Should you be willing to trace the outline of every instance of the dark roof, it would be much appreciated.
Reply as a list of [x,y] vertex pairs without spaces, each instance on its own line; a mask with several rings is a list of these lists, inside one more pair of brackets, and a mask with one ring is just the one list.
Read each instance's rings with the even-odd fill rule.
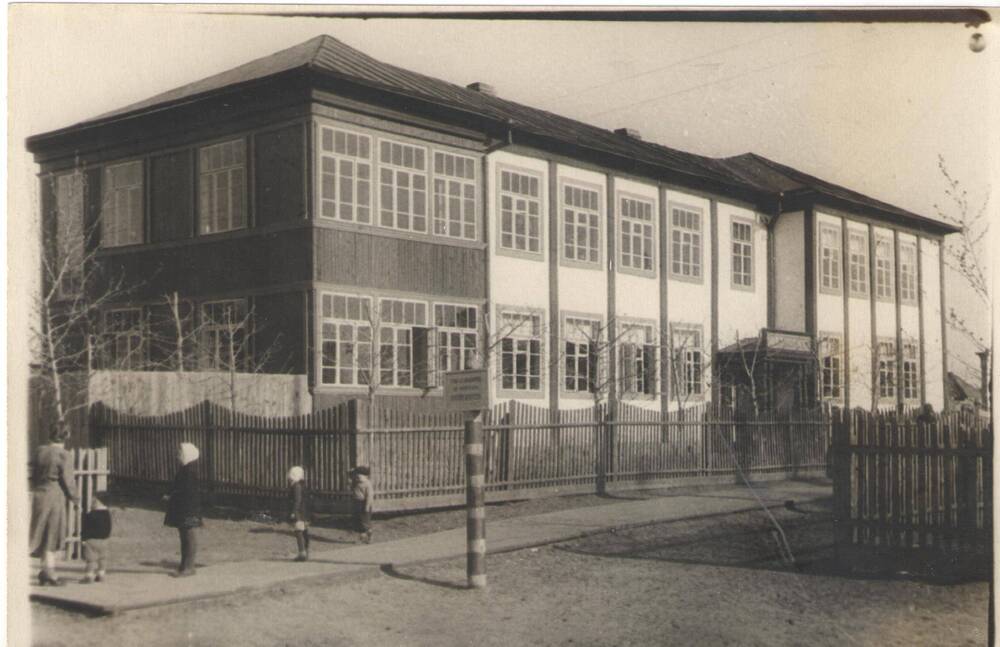
[[745,182],[753,184],[761,190],[770,193],[785,194],[795,192],[810,192],[877,211],[890,216],[916,220],[944,233],[952,233],[960,230],[953,225],[940,220],[920,215],[819,178],[753,153],[747,153],[739,156],[716,160],[717,164]]
[[516,132],[529,133],[576,147],[593,150],[695,177],[756,195],[782,193],[795,190],[809,189],[896,216],[918,219],[942,231],[958,231],[949,225],[913,213],[813,177],[754,154],[748,154],[720,160],[686,152],[619,134],[584,123],[381,62],[328,35],[323,35],[284,50],[69,127],[29,138],[29,148],[34,148],[40,139],[107,123],[205,97],[235,86],[255,82],[296,70],[307,70],[390,93],[455,109],[504,124]]
[[977,406],[981,406],[980,389],[949,370],[947,374],[948,378],[948,385],[951,391],[952,397],[957,401],[968,401],[973,403]]

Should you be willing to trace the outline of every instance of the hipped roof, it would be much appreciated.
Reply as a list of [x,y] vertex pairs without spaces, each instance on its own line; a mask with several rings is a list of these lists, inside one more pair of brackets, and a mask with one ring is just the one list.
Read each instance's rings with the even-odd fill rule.
[[717,159],[686,152],[616,133],[546,111],[487,94],[379,61],[328,35],[322,35],[305,42],[226,71],[174,89],[60,130],[34,136],[28,140],[29,149],[36,150],[45,141],[65,134],[122,120],[204,98],[237,86],[263,80],[299,70],[312,71],[328,77],[362,85],[395,95],[424,101],[465,112],[503,124],[513,131],[541,136],[569,145],[639,162],[733,188],[767,196],[806,189],[852,202],[891,216],[915,219],[944,233],[957,229],[937,220],[924,217],[806,174],[751,153],[726,159]]

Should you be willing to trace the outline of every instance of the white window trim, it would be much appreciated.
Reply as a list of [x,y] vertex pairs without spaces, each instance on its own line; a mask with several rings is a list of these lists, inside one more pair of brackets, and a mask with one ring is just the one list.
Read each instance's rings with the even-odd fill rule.
[[[368,383],[360,382],[358,378],[362,370],[367,371],[371,367],[360,367],[357,358],[357,327],[361,326],[369,328],[369,357],[374,351],[374,334],[371,323],[371,314],[368,319],[361,318],[357,319],[341,318],[336,317],[332,311],[332,301],[335,297],[356,298],[368,304],[369,314],[373,305],[373,298],[369,295],[333,290],[323,290],[319,294],[316,305],[316,315],[318,323],[316,338],[316,368],[317,372],[316,383],[318,387],[355,390],[368,388]],[[344,369],[340,366],[339,347],[340,342],[338,330],[338,337],[334,343],[338,344],[338,363],[335,369],[327,369],[324,365],[323,352],[323,345],[326,341],[324,335],[323,327],[325,323],[330,323],[336,326],[343,324],[355,326],[352,343],[356,346],[352,353],[352,365],[351,370],[354,382],[348,384],[340,382],[340,372]],[[328,317],[323,314],[323,297],[331,297],[331,315]],[[333,370],[337,379],[333,382],[326,382],[323,378],[323,370]]]
[[[888,337],[879,337],[876,342],[878,351],[876,355],[877,363],[877,373],[875,377],[875,387],[880,404],[895,404],[901,387],[900,381],[901,369],[897,362],[897,352],[896,339]],[[887,395],[883,395],[882,389],[883,362],[886,367],[886,374],[891,383],[886,387],[892,391]],[[888,345],[891,354],[887,357],[882,356],[882,345]]]
[[[819,363],[817,379],[818,399],[822,401],[833,402],[843,402],[845,394],[845,379],[846,375],[844,342],[842,334],[830,332],[818,332],[817,337],[818,342],[817,346]],[[839,390],[839,394],[827,396],[824,394],[823,361],[827,356],[824,352],[824,345],[829,340],[836,340],[838,351],[836,355],[829,355],[838,359],[838,367],[837,372],[838,378],[837,385]]]
[[[850,296],[867,298],[871,293],[872,285],[871,287],[870,265],[871,265],[869,236],[867,231],[848,227],[848,248],[846,257],[848,265],[848,286]],[[851,274],[854,265],[852,260],[853,254],[850,249],[851,243],[853,238],[859,238],[862,242],[862,252],[864,260],[862,267],[864,279],[862,290],[855,289],[853,278]]]
[[[819,293],[835,295],[841,295],[844,288],[844,279],[843,275],[844,265],[843,235],[840,227],[831,223],[819,222],[816,231],[817,235],[816,248],[817,289]],[[831,286],[824,286],[825,275],[824,268],[824,252],[827,248],[836,252],[837,269],[830,274]],[[833,238],[837,243],[833,246],[824,246],[824,232],[833,234]]]
[[[894,303],[898,287],[895,280],[895,264],[897,261],[895,253],[893,238],[891,234],[879,233],[875,233],[875,254],[874,265],[875,269],[874,286],[876,300],[890,303]],[[879,267],[879,241],[885,243],[884,249],[888,250],[887,255],[882,259],[888,261],[887,283],[888,291],[887,295],[880,294],[879,283],[878,278],[880,274]]]
[[[749,217],[733,215],[730,219],[730,285],[732,289],[750,292],[756,291],[756,269],[755,264],[757,259],[756,242],[757,227],[755,221]],[[749,260],[750,264],[749,279],[749,284],[741,284],[736,281],[736,270],[735,266],[736,254],[732,248],[737,243],[749,246]],[[749,241],[737,240],[733,235],[733,226],[738,224],[748,226],[750,231]]]
[[[435,337],[435,371],[442,376],[446,370],[440,364],[440,340],[436,338],[442,333],[452,334],[457,333],[462,335],[471,334],[475,337],[472,362],[482,353],[482,340],[480,332],[482,328],[482,309],[478,304],[436,301],[431,304],[431,322],[432,332]],[[448,326],[437,322],[437,310],[438,306],[471,309],[476,311],[476,325],[470,328]],[[471,368],[467,365],[463,369],[451,369],[453,370],[467,370]],[[463,355],[462,364],[468,364]],[[462,338],[464,351],[464,336]],[[443,386],[443,382],[439,383]]]
[[[603,187],[575,179],[559,178],[558,189],[559,255],[560,263],[564,266],[588,269],[603,269],[605,231],[606,227],[605,204]],[[566,239],[565,230],[566,226],[565,213],[568,208],[576,214],[596,215],[597,219],[596,236],[596,247],[597,257],[595,261],[570,258],[566,255]],[[596,212],[567,204],[565,193],[567,188],[596,193],[597,199],[597,208]],[[592,247],[587,246],[588,258]],[[574,228],[579,226],[574,222]],[[578,245],[574,243],[574,250]]]
[[[496,164],[495,173],[495,224],[494,229],[496,238],[494,248],[495,254],[538,261],[546,260],[547,220],[547,174],[532,169],[503,164]],[[538,238],[538,251],[524,250],[503,246],[502,213],[502,200],[504,193],[502,186],[502,177],[504,172],[530,177],[537,179],[539,187],[538,196],[534,198],[515,193],[511,193],[512,198],[519,196],[525,199],[532,199],[537,200],[539,213]]]
[[208,358],[205,336],[209,334],[216,334],[224,329],[219,325],[209,325],[206,311],[210,306],[234,303],[242,304],[245,325],[241,326],[245,339],[243,366],[244,370],[251,361],[251,350],[249,339],[251,332],[252,317],[248,298],[233,298],[231,299],[218,299],[200,302],[198,309],[198,321],[200,332],[198,341],[200,348],[198,355],[199,367],[205,370],[226,370],[215,365]]
[[[377,163],[374,167],[373,179],[377,204],[373,222],[378,228],[417,235],[433,235],[432,214],[432,200],[433,190],[431,169],[432,165],[431,150],[428,146],[400,139],[380,136],[376,138],[375,147],[372,151],[373,156]],[[393,208],[393,225],[382,224],[382,171],[387,169],[393,171],[393,188],[398,189],[396,171],[410,174],[411,183],[409,187],[410,201],[410,211],[407,215],[410,225],[407,229],[398,226],[399,214],[394,195]],[[390,162],[383,162],[381,158],[381,143],[395,144],[400,146],[422,150],[424,154],[424,169],[420,170],[404,166],[398,166]],[[424,216],[415,215],[413,206],[417,203],[413,200],[414,189],[411,178],[416,175],[424,177]],[[423,230],[415,229],[413,223],[415,217],[423,217],[425,226]]]
[[[670,322],[669,327],[669,351],[671,367],[670,373],[671,385],[671,393],[675,395],[680,394],[685,402],[699,402],[705,399],[707,390],[706,377],[706,354],[704,346],[705,341],[703,329],[703,325],[680,322]],[[689,393],[686,367],[687,361],[686,353],[692,350],[697,350],[700,355],[700,391],[696,393]],[[674,343],[674,336],[680,333],[697,333],[698,346],[694,348],[675,348]],[[673,364],[677,361],[678,352],[684,352],[685,356],[680,362],[680,375],[676,374]],[[681,391],[679,382],[683,382],[683,391]]]
[[[249,228],[249,175],[248,171],[250,151],[246,137],[237,137],[205,144],[196,147],[197,171],[198,177],[197,188],[198,220],[198,236],[205,236],[234,231],[243,230]],[[216,223],[211,220],[215,216],[214,212],[206,214],[203,208],[203,200],[202,193],[204,189],[203,183],[210,178],[214,182],[216,177],[223,173],[227,175],[228,198],[227,227],[212,228]],[[240,142],[243,147],[243,162],[239,165],[235,164],[223,168],[207,170],[202,163],[202,155],[205,150],[230,145]],[[240,210],[238,214],[232,209],[232,196],[234,192],[231,182],[232,173],[238,170],[241,176],[242,188],[242,194],[240,202]],[[240,218],[243,224],[233,225],[236,215]],[[213,193],[218,201],[218,192]],[[207,222],[210,229],[204,229]]]
[[[101,193],[102,199],[100,212],[101,248],[115,248],[143,244],[146,238],[146,196],[147,192],[146,181],[146,164],[144,158],[133,158],[115,162],[107,165],[103,168],[101,179]],[[129,185],[128,189],[138,187],[140,194],[138,240],[130,240],[123,242],[117,242],[109,243],[106,234],[108,230],[106,226],[109,205],[111,201],[109,197],[109,177],[114,169],[134,164],[138,164],[140,168],[140,181],[138,185]],[[116,209],[115,213],[116,219],[118,214]],[[116,186],[115,191],[120,189]]]
[[[703,208],[679,202],[668,202],[667,217],[667,255],[668,277],[673,280],[702,284],[705,280],[705,267],[706,263],[705,250],[705,213]],[[697,275],[674,271],[673,256],[673,234],[675,230],[696,233],[691,229],[674,225],[673,217],[675,209],[697,214],[699,225],[697,232],[698,238],[699,261],[697,265],[698,271]]]
[[[660,348],[657,337],[657,324],[656,320],[634,319],[618,319],[617,323],[620,328],[617,332],[617,339],[616,343],[618,370],[617,380],[622,387],[617,389],[621,398],[632,400],[654,400],[658,398],[662,390],[660,370],[661,357]],[[651,346],[653,350],[652,385],[652,393],[648,393],[624,389],[624,351],[622,347],[625,344],[633,344],[641,348]],[[636,339],[639,335],[643,339]],[[648,341],[645,340],[648,332]]]
[[[345,223],[371,228],[378,213],[375,197],[377,180],[376,147],[375,138],[368,133],[318,121],[316,131],[316,194],[319,216],[323,221]],[[324,151],[322,141],[323,133],[327,130],[331,132],[332,141],[334,141],[338,132],[368,140],[369,153],[368,158],[329,151]],[[340,170],[339,165],[342,159],[354,164],[354,174],[352,182],[352,188],[355,199],[353,203],[354,214],[351,220],[342,216],[340,208],[339,191]],[[357,166],[359,162],[369,164],[368,189],[368,222],[358,222],[357,215],[358,204],[356,198],[359,194],[357,190],[358,179],[357,174]],[[335,178],[335,190],[338,198],[334,200],[323,197],[323,160],[326,156],[334,161],[336,169]],[[324,202],[333,202],[334,216],[324,215]]]
[[[109,336],[113,334],[115,338],[111,343],[115,351],[115,360],[116,366],[110,367],[110,370],[120,370],[139,371],[144,370],[148,363],[149,343],[149,333],[147,316],[142,307],[110,307],[102,311],[102,329],[105,335]],[[108,317],[114,313],[138,313],[138,327],[127,331],[110,331]],[[122,368],[121,359],[117,357],[117,338],[122,335],[131,336],[135,335],[139,337],[138,354],[134,354],[131,349],[128,354],[128,364],[137,364]]]
[[[495,309],[495,324],[497,333],[495,349],[491,352],[496,369],[496,375],[497,393],[499,397],[505,397],[523,399],[541,399],[547,397],[548,362],[546,356],[546,335],[544,327],[546,322],[546,314],[544,310],[520,306],[497,305]],[[529,389],[519,390],[515,388],[504,388],[503,383],[503,357],[502,340],[508,337],[524,340],[537,340],[539,348],[539,389]],[[513,315],[537,317],[538,321],[538,334],[525,333],[519,329],[511,331],[502,330],[502,323],[504,315]],[[488,341],[492,345],[494,341]]]
[[[607,348],[608,340],[603,338],[608,334],[604,318],[597,314],[580,312],[562,311],[561,316],[560,347],[561,355],[558,370],[560,392],[563,397],[593,399],[594,393],[591,388],[600,386],[601,380],[606,378],[605,370],[606,348],[599,348],[603,345]],[[588,373],[592,369],[597,372],[588,382],[587,388],[583,390],[567,388],[566,381],[569,376],[566,369],[567,352],[565,347],[567,343],[588,344],[588,362],[591,351],[590,346],[597,345],[596,366],[592,367],[588,365]],[[577,327],[570,327],[570,320],[582,321],[595,326],[600,336],[596,340],[589,337]]]
[[[435,236],[439,236],[456,240],[475,242],[479,240],[480,207],[481,197],[480,193],[481,175],[479,160],[471,156],[439,148],[431,148],[429,170],[431,178],[431,186],[429,190],[431,211],[430,218],[431,224],[429,233]],[[473,185],[473,234],[471,238],[464,235],[465,223],[463,219],[461,226],[463,233],[457,237],[447,233],[439,233],[435,231],[438,220],[436,208],[437,183],[439,179],[445,182],[454,181],[459,182],[463,187],[468,184]],[[473,165],[473,179],[460,178],[435,171],[436,159],[437,154],[447,155],[461,159],[472,161]],[[445,220],[446,230],[451,220]],[[445,197],[446,205],[448,196],[446,193]]]
[[[639,194],[623,191],[616,191],[616,213],[618,217],[618,230],[616,234],[616,249],[618,270],[623,273],[646,277],[654,278],[658,276],[659,236],[660,231],[657,199]],[[648,224],[652,227],[651,263],[652,269],[635,268],[624,263],[624,252],[622,240],[623,224],[626,220],[633,223],[646,224],[644,221],[626,216],[622,207],[623,200],[627,200],[649,204],[650,206],[651,219]]]

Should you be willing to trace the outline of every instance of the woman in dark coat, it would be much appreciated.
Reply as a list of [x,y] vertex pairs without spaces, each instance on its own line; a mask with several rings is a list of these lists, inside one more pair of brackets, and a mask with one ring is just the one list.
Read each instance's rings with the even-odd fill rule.
[[197,549],[197,538],[196,529],[202,526],[201,507],[196,462],[199,456],[198,448],[189,443],[181,443],[178,457],[181,466],[176,475],[169,496],[168,508],[164,521],[164,525],[178,529],[181,547],[181,562],[176,576],[189,576],[195,574],[195,561]]
[[30,525],[30,556],[42,558],[43,562],[39,575],[39,585],[60,586],[64,583],[55,576],[57,554],[64,546],[67,523],[66,498],[78,506],[79,500],[75,493],[75,482],[72,457],[64,447],[65,433],[61,428],[50,444],[38,447],[32,470],[32,513]]

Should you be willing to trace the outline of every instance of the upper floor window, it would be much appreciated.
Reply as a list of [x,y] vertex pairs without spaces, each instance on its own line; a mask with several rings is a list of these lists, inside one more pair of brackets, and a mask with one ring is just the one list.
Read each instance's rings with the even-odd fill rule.
[[517,251],[535,253],[541,253],[541,213],[540,182],[539,177],[502,169],[500,180],[500,226],[500,248]]
[[732,252],[732,282],[735,287],[753,288],[753,225],[749,222],[734,220],[731,224]]
[[141,370],[145,364],[147,349],[145,342],[145,328],[141,308],[122,308],[109,310],[103,312],[104,349],[105,368],[112,370]]
[[246,227],[246,163],[245,140],[238,139],[200,148],[199,154],[199,211],[200,233],[207,234],[229,231]]
[[470,240],[477,240],[476,218],[476,184],[475,159],[443,152],[434,152],[434,234]]
[[434,310],[434,320],[437,336],[437,369],[440,373],[472,369],[473,358],[478,354],[478,310],[477,306],[442,304],[436,304]]
[[888,340],[878,341],[877,348],[878,382],[878,394],[880,399],[894,399],[896,396],[896,373],[897,369],[896,354],[896,345],[894,341]]
[[538,313],[500,312],[501,371],[501,389],[523,392],[541,392],[541,317]]
[[321,350],[320,383],[331,385],[369,385],[373,369],[372,362],[372,319],[370,298],[361,296],[337,294],[323,294],[321,302]]
[[77,295],[82,288],[83,278],[83,262],[86,244],[86,234],[83,221],[83,195],[84,185],[82,173],[72,172],[56,176],[54,189],[55,195],[55,238],[51,256],[45,260],[47,264],[51,261],[52,265],[48,272],[51,278],[59,280],[58,290],[60,295],[66,297]]
[[143,243],[144,238],[144,194],[143,161],[132,161],[105,167],[101,217],[101,242],[104,247],[111,247]]
[[671,273],[676,276],[698,279],[702,276],[702,242],[701,213],[693,210],[674,206],[671,210]]
[[900,298],[904,303],[915,304],[917,301],[917,285],[916,248],[913,244],[908,243],[904,244],[900,244],[900,257],[899,261],[900,281]]
[[821,225],[819,231],[820,263],[820,289],[826,291],[839,292],[841,288],[841,233],[837,228]]
[[834,335],[825,335],[819,339],[819,349],[820,369],[819,374],[821,399],[839,399],[843,397],[843,354],[841,337]]
[[598,382],[601,324],[599,320],[577,317],[565,317],[563,335],[565,361],[564,387],[567,392],[589,393],[597,392]]
[[625,197],[620,199],[621,225],[621,267],[628,268],[644,272],[654,272],[654,245],[653,204],[649,201]]
[[903,347],[903,369],[902,373],[903,391],[903,398],[908,401],[915,400],[919,400],[920,396],[919,387],[919,368],[918,347],[916,343],[910,342],[904,342]]
[[201,307],[201,347],[203,368],[218,370],[243,370],[247,367],[249,359],[248,337],[250,321],[246,301],[242,299],[205,302]]
[[704,389],[703,378],[704,358],[701,329],[696,327],[672,325],[670,330],[672,380],[674,393],[681,397],[701,397]]
[[563,239],[564,257],[568,260],[590,263],[600,263],[600,218],[599,195],[596,191],[566,184],[563,188]]
[[371,175],[372,171],[371,140],[369,136],[322,126],[320,146],[321,184],[321,216],[365,224],[371,223]]
[[380,194],[379,211],[380,215],[379,224],[384,227],[423,233],[427,231],[427,177],[426,148],[390,141],[382,140],[379,144],[379,174]]
[[880,299],[891,300],[895,299],[894,285],[895,281],[894,274],[894,257],[893,242],[890,237],[876,236],[875,261],[876,296]]
[[868,296],[869,290],[869,246],[867,233],[860,231],[849,231],[849,265],[850,291],[853,296]]
[[656,348],[653,342],[654,336],[653,327],[648,325],[635,325],[625,324],[625,329],[619,339],[618,345],[620,393],[627,395],[654,395],[656,391]]

